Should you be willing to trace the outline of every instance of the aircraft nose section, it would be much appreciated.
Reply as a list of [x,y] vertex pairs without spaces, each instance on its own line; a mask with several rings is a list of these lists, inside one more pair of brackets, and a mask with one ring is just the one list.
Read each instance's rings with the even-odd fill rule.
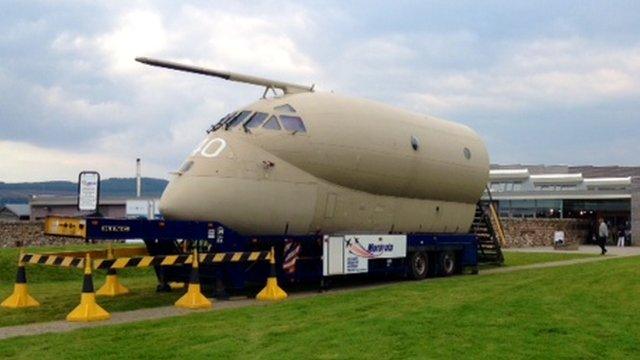
[[185,199],[183,192],[188,188],[187,180],[181,177],[177,177],[169,182],[161,197],[159,207],[161,213],[165,219],[172,219],[174,220],[189,219],[189,205]]

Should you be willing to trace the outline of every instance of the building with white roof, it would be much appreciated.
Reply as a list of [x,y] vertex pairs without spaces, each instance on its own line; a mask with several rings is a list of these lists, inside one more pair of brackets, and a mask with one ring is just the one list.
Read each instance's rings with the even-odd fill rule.
[[619,231],[630,230],[640,245],[640,167],[606,167],[584,166],[579,167],[532,165],[510,165],[506,166],[492,165],[488,187],[489,191],[485,193],[484,198],[494,200],[501,216],[507,218],[578,218],[590,221],[594,226],[600,216],[612,227]]

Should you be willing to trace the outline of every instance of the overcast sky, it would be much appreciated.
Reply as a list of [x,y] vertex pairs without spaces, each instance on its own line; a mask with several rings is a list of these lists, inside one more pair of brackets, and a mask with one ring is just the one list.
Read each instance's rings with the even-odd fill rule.
[[523,1],[516,5],[513,1],[444,1],[282,2],[75,1],[3,1],[0,5],[0,181],[35,181],[51,179],[75,179],[81,169],[97,169],[104,177],[133,176],[136,157],[142,157],[144,176],[168,177],[203,137],[205,129],[227,112],[256,100],[263,93],[261,88],[145,66],[133,61],[136,56],[157,57],[305,84],[315,83],[318,89],[367,98],[464,123],[475,129],[486,141],[493,163],[599,164],[640,165],[640,1]]

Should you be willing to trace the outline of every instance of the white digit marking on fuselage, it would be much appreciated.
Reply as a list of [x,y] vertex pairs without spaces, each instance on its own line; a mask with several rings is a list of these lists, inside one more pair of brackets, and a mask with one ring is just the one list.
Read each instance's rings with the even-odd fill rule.
[[202,148],[208,140],[206,137],[205,139],[203,139],[193,151],[192,150],[191,156],[194,156],[201,151]]
[[[226,146],[226,142],[224,139],[220,138],[217,138],[210,140],[203,146],[201,151],[200,152],[201,155],[205,157],[211,158],[216,157],[224,150]],[[212,144],[214,144],[215,143],[219,143],[218,147],[212,152],[208,151]]]

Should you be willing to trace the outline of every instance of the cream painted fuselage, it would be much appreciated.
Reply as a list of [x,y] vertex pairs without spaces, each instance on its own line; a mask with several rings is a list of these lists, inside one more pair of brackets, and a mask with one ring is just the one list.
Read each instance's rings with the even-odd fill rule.
[[[226,129],[222,127],[210,133],[188,158],[180,171],[170,182],[161,199],[161,211],[167,219],[217,221],[245,235],[301,235],[317,233],[329,234],[347,232],[380,233],[396,232],[463,233],[468,231],[473,218],[476,204],[488,180],[489,160],[485,145],[478,135],[468,127],[447,121],[411,113],[370,101],[317,92],[304,92],[260,100],[242,109],[277,115],[296,115],[303,120],[307,132],[296,132],[258,127],[246,132],[242,125]],[[273,109],[288,103],[296,113]]]

